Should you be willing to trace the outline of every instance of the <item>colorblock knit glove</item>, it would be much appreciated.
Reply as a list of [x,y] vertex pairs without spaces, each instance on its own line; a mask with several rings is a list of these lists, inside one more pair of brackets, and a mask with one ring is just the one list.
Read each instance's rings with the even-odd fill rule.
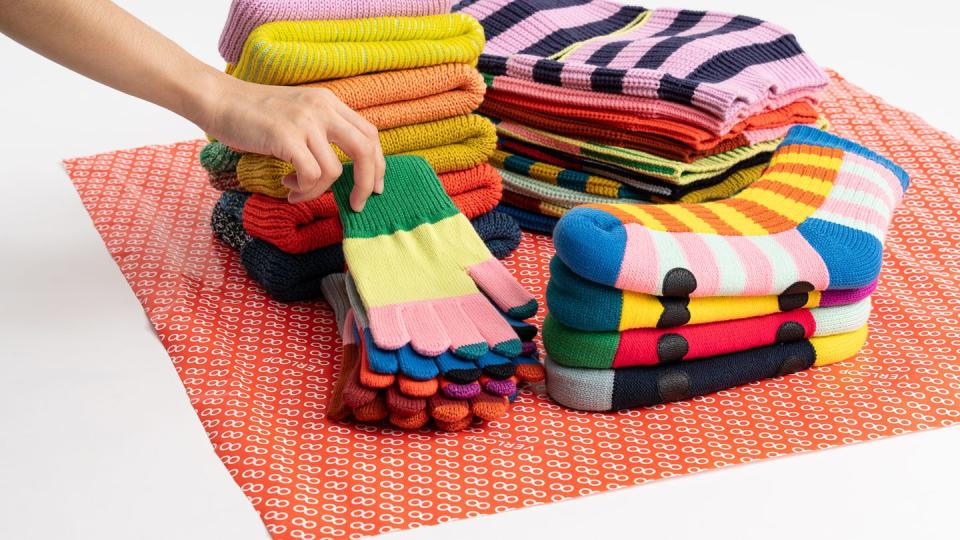
[[506,356],[516,356],[522,351],[519,339],[497,310],[494,304],[513,318],[524,319],[536,314],[537,302],[492,255],[442,189],[435,173],[424,160],[411,156],[388,157],[384,193],[371,199],[362,213],[349,211],[348,197],[353,184],[352,167],[348,165],[334,187],[344,231],[344,253],[368,315],[372,337],[381,349],[396,350],[409,343],[418,352],[427,356],[438,356],[449,349],[459,356],[478,359],[490,350]]

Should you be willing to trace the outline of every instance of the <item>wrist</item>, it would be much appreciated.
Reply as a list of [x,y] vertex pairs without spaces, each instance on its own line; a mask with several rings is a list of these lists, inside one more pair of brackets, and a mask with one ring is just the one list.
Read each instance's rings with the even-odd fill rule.
[[233,78],[208,66],[203,65],[194,76],[188,78],[182,91],[183,101],[177,113],[207,132],[213,131],[218,106],[223,103],[223,96],[229,92],[230,87],[239,82]]

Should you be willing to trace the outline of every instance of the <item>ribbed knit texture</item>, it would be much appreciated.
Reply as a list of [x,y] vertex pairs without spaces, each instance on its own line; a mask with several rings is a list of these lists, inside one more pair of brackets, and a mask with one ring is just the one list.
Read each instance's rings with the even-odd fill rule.
[[474,65],[484,46],[483,30],[474,18],[462,14],[444,14],[420,17],[385,17],[343,20],[279,21],[262,24],[249,34],[239,58],[228,73],[245,81],[275,85],[292,85],[357,76],[368,73],[416,68],[450,63]]
[[658,205],[607,204],[582,206],[566,214],[554,230],[557,254],[571,270],[589,280],[623,289],[659,296],[752,296],[775,295],[794,290],[856,289],[874,283],[879,273],[884,239],[892,214],[909,182],[903,169],[862,146],[819,130],[803,126],[793,128],[777,151],[760,180],[733,197],[721,201],[698,204]]
[[501,203],[497,208],[498,211],[512,217],[522,229],[542,234],[551,235],[558,218],[553,218],[545,216],[504,203]]
[[776,139],[740,147],[718,154],[705,157],[690,163],[669,159],[649,153],[631,149],[580,140],[533,128],[514,122],[505,120],[497,122],[496,129],[501,136],[559,152],[567,158],[578,159],[589,159],[660,179],[676,185],[685,185],[722,174],[741,162],[748,160],[762,153],[774,151],[782,139]]
[[606,0],[543,2],[535,0],[483,0],[462,3],[458,9],[477,18],[486,30],[487,44],[478,67],[492,77],[517,79],[593,92],[660,99],[693,106],[720,118],[730,118],[764,105],[765,101],[782,94],[814,94],[828,84],[826,74],[803,52],[793,35],[778,26],[749,17],[671,9],[646,10],[640,7],[625,6]]
[[493,256],[499,259],[503,259],[511,255],[519,246],[521,242],[521,230],[516,221],[508,215],[498,211],[491,211],[471,219],[471,223]]
[[572,272],[557,256],[550,263],[550,281],[547,288],[546,299],[551,316],[568,327],[590,332],[621,331],[637,328],[672,328],[689,324],[700,324],[754,317],[803,308],[826,307],[856,303],[868,297],[874,290],[876,282],[858,289],[818,291],[797,291],[776,296],[728,296],[681,298],[661,297],[617,289],[589,281]]
[[646,196],[616,181],[575,170],[561,167],[533,159],[516,153],[508,152],[499,149],[494,151],[490,158],[490,163],[499,169],[522,175],[554,185],[584,193],[596,195],[614,199],[643,200]]
[[[240,253],[241,262],[250,277],[262,287],[274,299],[291,302],[315,300],[321,296],[320,284],[323,278],[332,273],[343,271],[345,263],[341,246],[337,244],[301,254],[289,254],[268,243],[251,237],[243,228],[242,217],[244,206],[250,195],[245,193],[227,191],[223,194],[211,213],[211,223],[214,234],[220,241]],[[473,226],[481,239],[500,254],[509,255],[503,252],[510,242],[506,241],[503,232],[508,226],[492,229],[485,220]]]
[[544,106],[542,101],[527,98],[519,99],[505,99],[492,92],[486,96],[480,111],[484,115],[505,119],[538,129],[584,141],[633,149],[670,159],[689,163],[705,157],[729,151],[740,147],[783,138],[792,125],[816,123],[818,117],[815,109],[807,103],[794,103],[784,108],[751,117],[749,122],[738,124],[739,128],[719,138],[706,131],[677,121],[653,119],[640,120],[627,115],[606,114],[609,125],[602,124],[595,118],[578,119],[566,117],[562,108]]
[[414,17],[449,13],[451,5],[450,0],[378,0],[374,2],[357,0],[233,0],[219,42],[220,55],[230,64],[238,61],[244,44],[252,31],[262,24],[277,21],[336,20],[396,16]]
[[363,212],[355,213],[349,209],[349,196],[353,185],[352,166],[348,164],[333,188],[344,229],[344,253],[369,316],[371,333],[378,347],[394,351],[408,344],[422,355],[436,356],[449,349],[459,356],[478,358],[489,349],[511,357],[520,354],[520,342],[491,302],[514,318],[527,318],[536,312],[536,301],[490,253],[444,192],[435,174],[424,160],[411,156],[389,156],[387,162],[384,193],[369,199]]
[[[328,192],[313,200],[301,203],[291,204],[284,200],[255,193],[246,204],[243,215],[243,226],[251,236],[271,243],[287,253],[303,253],[342,242],[343,232],[333,194]],[[439,178],[444,190],[450,197],[454,205],[470,220],[491,211],[498,203],[501,197],[501,179],[496,170],[488,164],[482,164],[470,169],[440,174]]]
[[[380,132],[381,147],[386,155],[414,155],[424,158],[437,173],[466,170],[484,163],[495,148],[496,140],[495,128],[485,119],[476,115],[465,115],[443,120],[394,128]],[[238,180],[244,190],[284,199],[290,192],[282,183],[282,179],[296,170],[291,164],[271,156],[255,154],[245,154],[240,157],[236,167]],[[349,157],[333,144],[335,151],[342,162],[349,162]],[[210,145],[221,145],[216,142]]]
[[584,411],[607,411],[649,406],[701,396],[766,379],[794,373],[816,366],[824,366],[854,357],[867,339],[867,330],[865,326],[853,332],[769,346],[687,362],[651,366],[616,369],[588,369],[563,367],[548,358],[545,363],[547,374],[547,391],[551,398],[564,406]]
[[444,64],[428,67],[370,74],[304,85],[304,87],[323,88],[330,90],[345,104],[381,130],[451,118],[471,113],[478,107],[484,98],[485,88],[482,77],[474,67],[464,64]]
[[[567,154],[561,151],[538,146],[515,139],[503,137],[498,140],[498,148],[503,151],[516,154],[525,158],[570,170],[593,175],[622,184],[628,189],[635,191],[641,197],[657,201],[700,202],[704,199],[702,194],[710,194],[713,198],[729,196],[759,177],[762,170],[769,162],[773,150],[759,153],[750,158],[737,162],[730,167],[711,176],[679,185],[670,180],[655,177],[611,163],[607,163],[586,157]],[[724,192],[728,195],[717,195]]]
[[685,326],[669,329],[634,329],[621,332],[586,332],[566,327],[549,314],[545,320],[543,338],[547,353],[554,362],[568,367],[602,369],[616,369],[635,366],[665,364],[681,361],[689,361],[809,338],[852,332],[866,325],[870,314],[870,299],[865,299],[852,305],[797,310],[751,318]]

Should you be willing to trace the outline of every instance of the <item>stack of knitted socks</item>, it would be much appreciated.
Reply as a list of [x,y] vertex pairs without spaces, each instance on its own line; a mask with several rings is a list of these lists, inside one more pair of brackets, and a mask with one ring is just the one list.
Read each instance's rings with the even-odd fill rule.
[[906,173],[891,161],[855,143],[811,127],[793,127],[780,144],[760,178],[734,197],[708,203],[647,205],[625,203],[584,205],[567,212],[555,228],[556,256],[552,262],[547,297],[549,312],[543,330],[549,395],[559,403],[581,410],[614,410],[680,400],[848,359],[856,354],[866,339],[871,294],[880,272],[883,243],[892,215],[909,183]]
[[337,274],[321,280],[322,291],[336,313],[344,346],[344,360],[328,413],[335,420],[349,417],[362,422],[386,421],[402,429],[420,429],[432,420],[438,429],[461,430],[478,420],[493,420],[506,414],[520,383],[543,380],[544,371],[532,342],[537,330],[523,321],[536,313],[537,302],[492,255],[444,190],[430,166],[417,156],[388,156],[386,180],[392,188],[370,199],[362,213],[354,213],[347,207],[353,180],[350,164],[333,188],[343,227],[343,251],[350,274]]
[[813,106],[828,79],[786,30],[755,18],[710,12],[632,7],[605,0],[543,2],[536,0],[461,0],[453,10],[476,17],[486,32],[487,45],[477,64],[489,87],[480,112],[495,121],[500,140],[491,162],[503,172],[505,194],[501,207],[529,229],[549,233],[558,218],[575,205],[643,201],[702,202],[731,196],[758,178],[773,150],[793,125],[825,125]]
[[[384,154],[421,156],[439,176],[444,189],[496,256],[507,257],[520,243],[520,230],[514,218],[494,210],[502,197],[502,179],[487,162],[495,147],[496,131],[490,121],[473,113],[484,97],[485,85],[475,65],[484,44],[483,30],[474,18],[464,14],[450,14],[450,0],[394,0],[383,2],[288,2],[276,0],[234,0],[219,44],[230,74],[244,80],[263,84],[312,86],[329,90],[379,129]],[[228,244],[239,250],[247,271],[275,298],[286,301],[319,298],[322,277],[343,270],[342,228],[332,192],[306,203],[290,204],[286,199],[290,191],[281,181],[295,170],[291,164],[270,156],[239,153],[214,140],[201,151],[200,159],[213,187],[224,192],[212,218],[217,235],[234,239]],[[333,149],[344,163],[350,158],[334,145]]]

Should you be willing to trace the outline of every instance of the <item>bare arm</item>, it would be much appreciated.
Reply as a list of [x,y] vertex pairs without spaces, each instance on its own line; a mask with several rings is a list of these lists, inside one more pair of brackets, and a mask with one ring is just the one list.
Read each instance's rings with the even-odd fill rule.
[[22,44],[68,68],[118,90],[164,107],[186,118],[225,144],[242,151],[273,155],[294,164],[298,174],[284,182],[291,188],[290,201],[295,202],[312,199],[326,191],[341,172],[341,165],[328,143],[336,143],[355,161],[355,186],[350,205],[359,212],[370,193],[383,191],[384,160],[376,128],[326,90],[258,85],[237,80],[199,61],[176,44],[108,0],[1,0],[0,5],[0,31]]

